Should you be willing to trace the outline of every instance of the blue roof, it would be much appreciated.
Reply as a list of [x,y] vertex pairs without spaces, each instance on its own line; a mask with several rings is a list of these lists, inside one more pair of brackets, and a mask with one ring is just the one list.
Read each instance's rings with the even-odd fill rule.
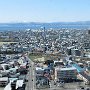
[[72,64],[72,66],[76,68],[78,72],[80,72],[84,71],[83,67],[82,69],[78,64]]

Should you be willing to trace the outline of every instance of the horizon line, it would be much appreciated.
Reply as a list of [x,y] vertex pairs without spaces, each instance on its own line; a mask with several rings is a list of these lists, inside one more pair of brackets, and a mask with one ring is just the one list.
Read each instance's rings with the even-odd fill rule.
[[44,22],[40,21],[42,22],[36,21],[16,21],[4,22],[0,22],[0,24],[9,23],[71,23],[84,22],[90,22],[90,20],[84,20],[80,21],[54,21],[48,22]]

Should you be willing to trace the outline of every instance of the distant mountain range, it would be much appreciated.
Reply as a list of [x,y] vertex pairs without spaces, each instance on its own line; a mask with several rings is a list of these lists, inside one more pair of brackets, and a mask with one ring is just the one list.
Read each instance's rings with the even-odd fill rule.
[[82,21],[78,22],[56,22],[48,23],[34,22],[27,22],[13,23],[0,23],[0,31],[9,30],[19,30],[32,29],[41,29],[41,27],[45,27],[46,29],[51,28],[55,29],[64,28],[76,28],[81,29],[90,28],[90,21]]

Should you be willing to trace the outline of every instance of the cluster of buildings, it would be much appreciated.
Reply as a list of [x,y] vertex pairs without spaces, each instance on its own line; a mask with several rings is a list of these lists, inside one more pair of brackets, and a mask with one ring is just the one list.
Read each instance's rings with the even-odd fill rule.
[[[9,53],[9,54],[13,52],[15,53],[28,52],[34,54],[40,54],[56,56],[56,58],[52,58],[49,60],[44,61],[46,62],[41,62],[35,63],[36,82],[36,84],[37,88],[44,87],[50,87],[50,82],[53,80],[56,85],[56,83],[60,83],[77,82],[82,81],[86,84],[90,85],[90,30],[88,29],[61,29],[55,30],[51,28],[47,30],[46,29],[45,27],[40,28],[42,29],[37,30],[29,29],[22,31],[9,31],[5,33],[6,32],[0,32],[1,38],[7,40],[6,38],[8,38],[9,41],[16,42],[13,44],[8,44],[0,46],[0,53],[2,54]],[[14,60],[11,61],[8,62],[9,66]],[[18,67],[22,67],[19,65],[19,66],[15,65]],[[0,64],[0,65],[4,66],[1,64]],[[20,61],[20,58],[19,59]]]
[[65,57],[65,58],[58,60],[48,60],[43,63],[44,64],[40,63],[37,63],[35,67],[36,67],[36,72],[35,70],[36,74],[36,84],[37,88],[45,87],[43,88],[47,87],[45,86],[50,87],[51,84],[49,84],[53,81],[56,86],[59,84],[61,85],[63,84],[64,86],[64,83],[74,83],[79,82],[77,83],[82,82],[85,84],[83,85],[90,85],[90,70],[87,70],[88,67],[84,66],[86,67],[82,66],[83,64],[78,63],[74,61],[73,62],[70,58],[72,57]]
[[[27,79],[26,76],[27,78],[26,74],[27,76],[29,66],[28,65],[28,61],[24,55],[20,54],[6,54],[8,55],[4,54],[1,54],[0,57],[0,87],[2,87],[3,85],[4,89],[5,90],[25,90],[26,83],[27,81]],[[4,60],[1,60],[2,59]]]

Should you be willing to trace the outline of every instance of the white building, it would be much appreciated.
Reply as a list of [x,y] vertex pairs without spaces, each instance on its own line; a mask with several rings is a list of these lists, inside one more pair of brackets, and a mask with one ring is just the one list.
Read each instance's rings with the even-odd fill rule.
[[76,68],[72,67],[65,67],[63,68],[55,68],[55,79],[57,80],[61,78],[64,79],[76,79],[77,77],[77,72]]

